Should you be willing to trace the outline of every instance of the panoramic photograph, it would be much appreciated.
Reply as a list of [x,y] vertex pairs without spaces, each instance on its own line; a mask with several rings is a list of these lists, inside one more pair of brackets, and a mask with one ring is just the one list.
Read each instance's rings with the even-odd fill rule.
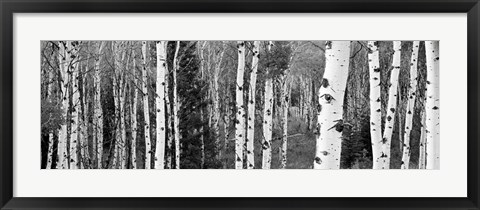
[[41,169],[328,169],[332,170],[345,169],[440,169],[439,40],[420,40],[351,40],[332,41],[318,40],[251,40],[247,41],[225,40],[160,41],[154,40],[45,40],[40,42],[41,114]]

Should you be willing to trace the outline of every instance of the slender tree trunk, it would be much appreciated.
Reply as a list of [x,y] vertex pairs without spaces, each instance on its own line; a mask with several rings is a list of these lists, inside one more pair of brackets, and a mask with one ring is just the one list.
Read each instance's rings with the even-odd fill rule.
[[410,70],[410,81],[408,94],[408,98],[406,114],[405,121],[405,130],[404,137],[403,152],[401,169],[408,169],[410,160],[410,138],[413,122],[413,118],[415,110],[415,105],[417,85],[417,78],[418,80],[417,71],[418,56],[419,46],[419,41],[413,41],[413,48],[411,57]]
[[439,41],[425,41],[426,53],[427,70],[426,101],[426,105],[425,109],[426,115],[426,169],[440,169],[440,161],[439,157],[440,153],[439,142],[440,137],[439,133],[440,129],[439,110]]
[[[122,43],[121,46],[120,50],[123,50],[121,59],[118,64],[119,74],[119,106],[119,114],[121,138],[120,143],[120,154],[119,161],[120,167],[118,168],[122,169],[126,167],[127,158],[126,147],[127,149],[126,142],[126,129],[125,116],[126,112],[125,105],[126,90],[125,92],[126,85],[125,74],[125,70],[128,69],[129,64],[129,60],[128,57],[126,58],[126,44],[129,44],[127,43]],[[121,66],[125,60],[126,59],[126,63],[124,68],[121,67]]]
[[317,138],[316,145],[316,156],[314,160],[314,169],[340,169],[341,140],[344,123],[343,118],[343,104],[346,85],[348,76],[350,47],[350,41],[327,41],[325,51],[326,58],[325,71],[319,91],[319,102],[320,110],[318,114],[318,125],[320,128],[320,133]]
[[103,113],[101,103],[101,75],[100,64],[104,46],[105,42],[99,42],[99,49],[96,60],[95,65],[95,74],[94,81],[95,85],[94,87],[95,95],[94,104],[95,102],[94,115],[94,119],[95,133],[94,137],[96,138],[95,142],[97,145],[96,158],[97,156],[97,169],[103,169],[102,163],[103,151]]
[[280,168],[284,170],[287,166],[287,153],[288,133],[288,119],[289,99],[289,90],[287,80],[287,74],[286,72],[282,79],[282,112],[283,110],[282,119],[282,127],[283,125],[282,132],[283,130],[282,136],[281,149],[280,153],[281,155],[280,164]]
[[179,112],[180,104],[178,94],[177,80],[178,62],[178,53],[180,46],[180,41],[177,41],[174,59],[173,68],[173,77],[172,75],[173,83],[173,103],[174,101],[173,110],[174,128],[175,154],[175,169],[180,169],[180,139],[179,118]]
[[387,112],[386,116],[385,127],[382,142],[381,140],[382,149],[379,161],[380,169],[390,169],[390,161],[391,155],[390,157],[392,135],[393,133],[393,128],[395,124],[395,114],[397,107],[398,82],[399,73],[400,69],[401,47],[401,41],[393,41],[393,48],[394,50],[392,67],[390,79],[390,85],[389,90]]
[[[221,69],[222,64],[225,51],[225,47],[223,41],[222,43],[222,47],[220,52],[216,54],[215,65],[215,67],[213,75],[214,77],[212,81],[213,91],[213,95],[214,99],[212,100],[213,104],[212,119],[212,126],[216,145],[221,145],[220,138],[220,123],[221,109],[220,104],[222,99],[220,97],[220,87],[219,89],[220,84],[219,84]],[[217,146],[217,158],[220,159],[221,157],[221,147]]]
[[155,157],[155,169],[164,169],[165,143],[166,132],[165,125],[165,76],[167,72],[166,53],[167,41],[156,41],[157,59],[157,69],[156,92],[156,129],[157,139]]
[[133,102],[131,108],[131,118],[132,134],[131,147],[131,151],[130,158],[131,156],[132,169],[137,169],[136,154],[137,131],[138,130],[137,126],[137,122],[138,92],[137,88],[138,90],[139,83],[137,83],[137,77],[139,77],[139,74],[137,74],[136,65],[136,59],[135,50],[132,50],[133,56],[133,82],[132,80],[133,86]]
[[[49,131],[48,138],[48,145],[47,160],[47,164],[46,169],[50,169],[52,168],[52,164],[54,151],[53,152],[54,142],[54,133],[57,132],[57,129],[53,129]],[[47,96],[50,103],[52,103],[55,101],[55,97],[59,97],[58,96],[54,94],[53,87],[53,82],[55,79],[55,75],[54,73],[55,69],[50,69],[48,76],[47,92]]]
[[236,105],[237,111],[235,125],[236,123],[235,146],[235,155],[236,153],[235,162],[235,169],[243,169],[243,148],[245,136],[245,114],[243,98],[244,84],[244,79],[245,57],[245,41],[237,41],[238,59],[238,64],[236,82]]
[[224,107],[224,137],[223,154],[222,159],[223,157],[223,168],[226,169],[227,169],[228,160],[227,155],[227,151],[229,138],[230,118],[232,114],[232,110],[230,105],[231,101],[230,95],[229,93],[229,89],[227,86],[226,91],[226,104]]
[[165,154],[166,152],[165,168],[167,169],[171,169],[172,167],[172,158],[173,152],[172,147],[174,139],[173,122],[174,121],[172,112],[173,112],[172,106],[170,99],[169,88],[170,72],[168,68],[167,69],[165,79],[165,101],[166,113],[167,113],[165,121],[167,129],[166,130],[166,136],[167,142],[166,149]]
[[[81,84],[79,81],[79,91],[81,88],[79,103],[80,114],[79,115],[79,132],[78,136],[79,142],[80,156],[78,160],[79,160],[79,168],[83,169],[88,166],[87,165],[88,162],[86,154],[87,154],[86,150],[88,145],[88,139],[86,123],[85,101],[86,97],[85,98],[86,91],[85,93],[86,87],[86,77],[85,75],[88,70],[88,58],[86,61],[85,68],[83,72],[79,72],[81,73]],[[83,69],[80,66],[79,70]]]
[[425,110],[422,110],[421,119],[421,133],[420,137],[419,156],[419,169],[425,169],[426,167],[426,127],[426,117]]
[[252,60],[252,71],[250,77],[249,99],[248,106],[247,137],[246,139],[247,143],[247,169],[254,169],[255,165],[254,156],[254,141],[255,119],[255,107],[256,85],[258,65],[260,53],[260,41],[254,41]]
[[[273,77],[267,77],[265,82],[264,95],[264,100],[263,127],[263,131],[262,154],[262,169],[271,169],[272,152],[271,145],[272,145],[273,123]],[[269,54],[273,46],[273,42],[269,41],[267,50]],[[269,72],[269,67],[267,67],[267,75]]]
[[119,145],[121,136],[120,133],[121,132],[119,126],[120,128],[119,118],[120,112],[119,107],[119,91],[118,66],[117,66],[120,59],[117,57],[118,51],[118,45],[117,41],[113,41],[112,43],[113,63],[113,86],[112,84],[113,92],[112,90],[114,101],[114,125],[115,127],[113,133],[114,138],[113,139],[111,147],[113,146],[114,150],[113,155],[111,158],[112,159],[112,163],[109,168],[118,168],[119,162],[118,157],[119,159]]
[[60,84],[61,90],[62,110],[62,114],[65,118],[65,123],[62,123],[59,134],[58,141],[58,146],[57,150],[58,154],[58,159],[57,168],[64,169],[68,168],[67,147],[67,143],[69,140],[69,136],[67,130],[67,128],[71,122],[68,118],[69,114],[68,113],[70,108],[69,105],[69,81],[70,77],[68,71],[69,73],[69,69],[70,57],[69,53],[70,40],[65,42],[59,42],[58,44],[60,48],[58,57],[59,61],[59,65],[62,78]]
[[368,44],[369,51],[368,53],[369,69],[370,99],[370,129],[372,149],[373,163],[373,169],[380,169],[380,165],[379,162],[381,154],[382,131],[381,110],[381,94],[380,79],[381,71],[379,63],[379,59],[378,42],[374,41],[369,41]]
[[[72,130],[70,145],[70,169],[79,169],[78,155],[78,151],[77,146],[79,139],[79,128],[80,130],[79,121],[80,100],[79,87],[79,60],[74,59],[72,63],[72,67],[73,71],[71,75],[72,75],[72,104],[73,106],[71,111],[72,123],[72,127],[71,132]],[[72,45],[72,53],[73,57],[78,57],[78,45]]]
[[152,150],[151,146],[150,129],[149,105],[148,89],[147,62],[146,58],[147,54],[147,43],[146,41],[142,41],[142,58],[143,62],[142,69],[143,85],[142,83],[143,88],[142,92],[143,92],[144,115],[145,122],[144,123],[144,135],[146,148],[145,157],[145,169],[151,169],[151,160]]

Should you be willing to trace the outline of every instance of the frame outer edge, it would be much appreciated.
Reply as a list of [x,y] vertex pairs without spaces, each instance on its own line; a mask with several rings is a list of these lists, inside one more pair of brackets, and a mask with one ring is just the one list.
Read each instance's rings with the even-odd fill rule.
[[[43,9],[33,9],[24,1],[17,3],[6,0],[0,0],[0,9],[2,18],[0,28],[0,46],[1,50],[0,61],[1,68],[0,77],[0,117],[1,121],[0,136],[0,205],[1,210],[5,208],[11,209],[24,208],[46,209],[55,206],[52,201],[54,200],[59,201],[70,208],[75,207],[74,204],[79,204],[77,199],[68,198],[64,199],[55,198],[13,198],[13,121],[13,54],[13,10],[17,11],[19,9],[23,12],[40,12],[43,10],[47,10],[55,12],[63,11],[62,6],[58,10],[54,7],[49,9],[44,8],[47,5],[45,0],[41,0],[35,3],[40,5],[44,1]],[[479,156],[480,148],[478,142],[480,136],[480,132],[478,128],[480,116],[480,99],[478,95],[480,91],[480,85],[478,81],[480,80],[479,66],[480,54],[479,36],[480,32],[479,25],[480,21],[479,17],[480,11],[478,0],[469,8],[468,15],[468,34],[467,38],[468,42],[468,99],[468,112],[469,116],[468,121],[468,178],[468,201],[458,202],[456,205],[463,203],[464,207],[458,206],[458,208],[472,208],[479,209],[479,202],[480,198],[478,193],[480,186],[478,181],[479,169]],[[90,204],[84,203],[81,208],[105,208],[112,207],[108,201],[117,200],[114,198],[94,198]],[[419,206],[431,205],[434,203],[426,201],[427,199]],[[284,209],[295,209],[295,204],[290,204]],[[240,204],[238,207],[228,209],[247,209]],[[414,206],[407,205],[403,208],[414,208]],[[95,5],[90,0],[85,4]],[[106,1],[101,0],[96,4],[101,4]],[[261,205],[263,209],[270,209],[268,207]],[[141,208],[143,209],[156,207],[151,206]],[[297,206],[297,209],[302,209],[306,207]],[[322,204],[318,204],[317,208],[322,208]],[[330,8],[333,10],[342,10],[338,8]],[[202,204],[199,208],[206,208]],[[445,208],[452,208],[449,204]],[[272,203],[267,206],[276,206]],[[170,207],[163,206],[164,210]],[[258,207],[249,209],[260,209]],[[59,4],[61,1],[54,1]],[[323,1],[317,2],[321,2],[329,4]],[[69,202],[77,200],[77,202]],[[327,206],[323,205],[323,209]],[[21,9],[23,7],[28,9]],[[65,3],[69,1],[63,1]]]
[[472,7],[468,13],[467,22],[468,33],[467,37],[468,49],[468,59],[467,63],[468,73],[468,100],[467,104],[468,122],[467,128],[468,132],[467,150],[468,152],[467,157],[467,195],[469,199],[478,210],[479,208],[479,192],[480,187],[479,182],[479,160],[480,144],[478,143],[480,135],[479,125],[480,113],[479,109],[480,105],[480,99],[478,95],[480,91],[480,85],[478,81],[480,81],[479,65],[480,55],[480,44],[479,40],[480,30],[479,26],[480,22],[480,3],[478,2]]
[[0,138],[0,151],[1,155],[0,174],[0,206],[1,208],[13,198],[13,158],[12,154],[13,132],[13,121],[12,106],[13,102],[12,98],[13,92],[12,90],[13,86],[13,69],[11,57],[12,57],[11,53],[13,49],[11,40],[13,40],[13,24],[12,20],[13,12],[9,6],[9,4],[1,0],[0,3],[2,22],[1,26],[0,41],[1,54],[0,59],[1,68],[0,79],[0,117],[1,121]]

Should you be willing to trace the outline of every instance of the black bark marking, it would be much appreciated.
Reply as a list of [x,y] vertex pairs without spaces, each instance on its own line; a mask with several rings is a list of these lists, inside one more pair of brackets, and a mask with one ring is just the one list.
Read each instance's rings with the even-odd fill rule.
[[431,109],[436,110],[440,109],[438,108],[440,107],[435,106]]
[[334,97],[329,94],[325,94],[324,96],[327,103],[331,103],[334,98],[332,98]]
[[382,138],[382,143],[385,144],[387,143],[387,138]]
[[330,41],[326,41],[326,46],[325,44],[326,48],[327,49],[331,49],[332,47],[332,42]]
[[322,84],[321,85],[325,88],[327,88],[329,86],[329,82],[328,79],[324,78],[322,80]]
[[321,161],[320,157],[315,157],[315,159],[314,159],[317,164],[321,164],[322,163],[322,159]]
[[395,108],[391,108],[390,110],[393,114],[395,112]]
[[318,104],[317,107],[317,112],[319,112],[320,113],[322,109],[322,105],[320,104]]
[[387,121],[391,121],[392,117],[390,116],[388,116],[387,119]]

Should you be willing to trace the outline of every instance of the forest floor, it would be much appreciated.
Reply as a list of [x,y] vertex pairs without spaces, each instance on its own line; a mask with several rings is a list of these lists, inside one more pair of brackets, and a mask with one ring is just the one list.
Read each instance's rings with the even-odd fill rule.
[[[306,169],[313,168],[313,161],[315,154],[315,150],[316,138],[312,131],[308,131],[306,123],[299,119],[295,118],[289,118],[288,128],[287,157],[287,168],[292,169]],[[281,137],[282,133],[279,127],[275,126],[273,131],[272,154],[272,159],[271,168],[276,169],[280,168],[280,159]],[[261,143],[262,135],[262,125],[256,125],[255,130],[255,142],[254,146],[255,162],[255,168],[261,168],[262,164],[262,147]],[[227,168],[234,168],[234,157],[235,143],[233,140],[229,142],[227,149],[227,153],[226,157],[227,161]],[[232,139],[235,132],[232,126],[229,139]]]
[[[313,168],[313,161],[315,156],[316,136],[313,132],[313,130],[308,130],[307,125],[304,120],[297,118],[289,117],[288,127],[287,158],[287,169],[309,169]],[[279,126],[274,126],[273,132],[272,153],[272,158],[271,169],[280,169],[280,154],[282,130]],[[255,127],[255,142],[254,146],[255,164],[255,169],[260,169],[262,165],[262,147],[261,143],[263,132],[262,126],[257,123]],[[234,163],[235,146],[234,135],[235,131],[233,126],[230,131],[230,140],[227,147],[226,161],[228,169],[234,169]],[[342,169],[372,169],[372,160],[369,158],[361,157],[353,161],[351,167],[346,167],[342,166]],[[400,169],[402,152],[399,150],[398,146],[392,145],[392,152],[391,169]],[[418,168],[418,164],[412,160],[410,163],[410,169],[414,169]],[[279,125],[279,122],[274,122],[274,125]],[[221,131],[221,135],[223,135],[223,131]],[[221,161],[224,162],[225,158]]]

